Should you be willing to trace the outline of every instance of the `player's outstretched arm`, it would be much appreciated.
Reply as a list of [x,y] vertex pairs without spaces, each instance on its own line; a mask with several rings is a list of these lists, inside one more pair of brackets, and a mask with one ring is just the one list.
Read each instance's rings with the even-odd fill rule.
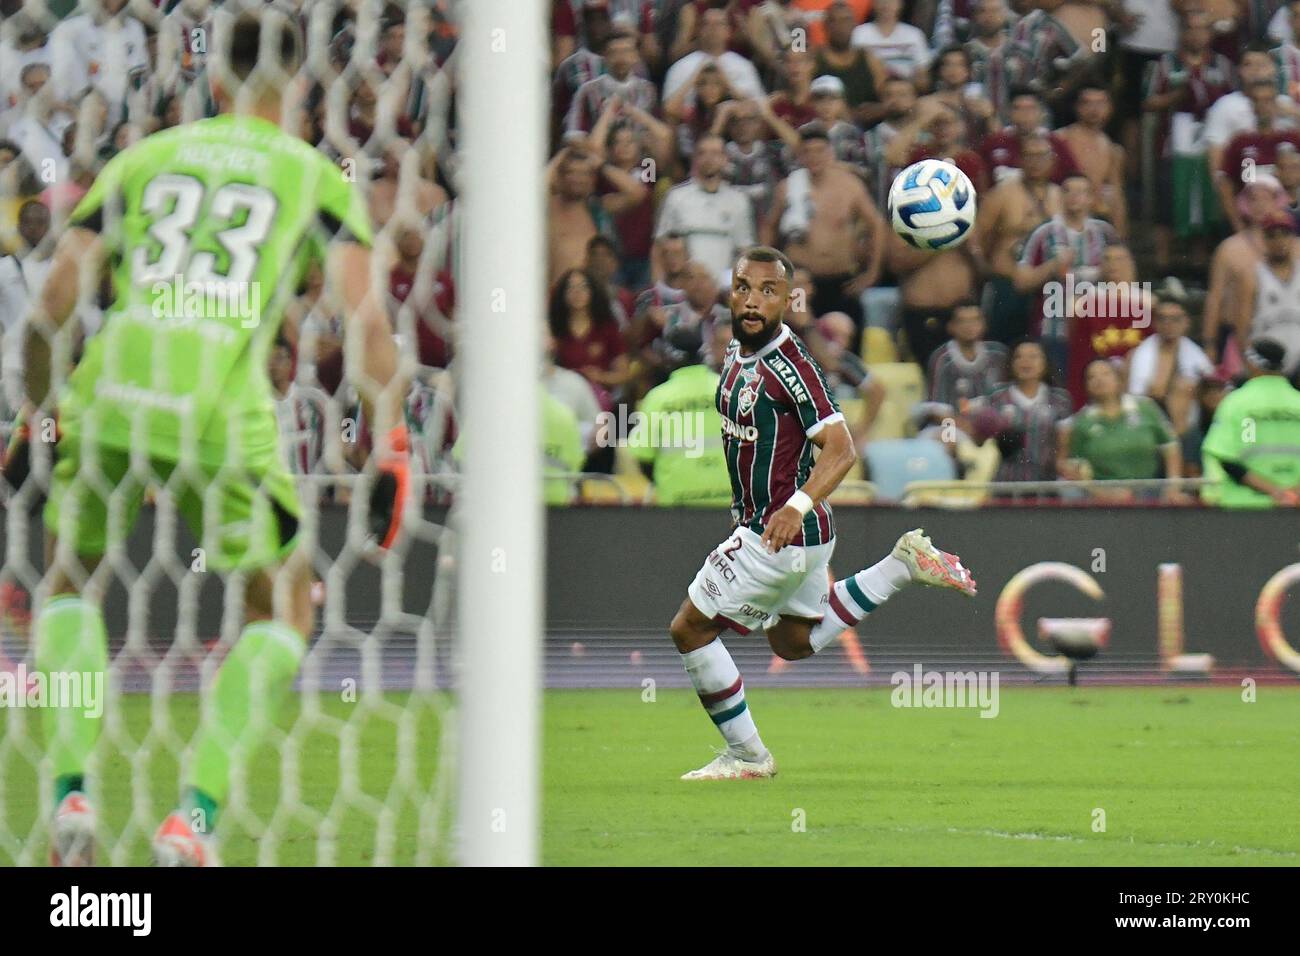
[[84,282],[95,283],[99,277],[102,247],[97,232],[81,227],[72,227],[61,236],[53,256],[51,267],[40,297],[27,321],[24,345],[25,378],[27,398],[33,408],[43,408],[49,397],[55,341],[62,333],[75,308]]
[[359,391],[365,412],[377,434],[385,434],[401,422],[401,404],[403,393],[398,377],[398,355],[388,317],[371,280],[371,249],[359,243],[343,241],[331,244],[327,272],[344,307],[344,341],[345,371],[349,381]]
[[47,405],[53,397],[51,391],[55,361],[66,367],[71,350],[66,328],[85,283],[93,285],[100,275],[102,245],[96,232],[85,228],[73,227],[63,234],[53,256],[51,269],[41,295],[26,317],[23,346],[25,399],[3,456],[3,479],[13,489],[25,483],[31,467],[30,437],[37,419],[47,415]]
[[378,476],[370,501],[370,528],[383,548],[391,547],[401,526],[403,508],[409,492],[409,440],[401,410],[406,386],[398,370],[398,354],[387,315],[371,280],[371,249],[357,242],[339,241],[331,245],[327,271],[344,306],[344,346],[345,374],[361,396],[364,413],[372,424]]
[[835,490],[850,470],[856,458],[853,441],[849,429],[842,419],[828,424],[808,439],[820,448],[820,452],[807,481],[775,515],[765,528],[761,540],[773,554],[782,549],[799,533],[805,514]]

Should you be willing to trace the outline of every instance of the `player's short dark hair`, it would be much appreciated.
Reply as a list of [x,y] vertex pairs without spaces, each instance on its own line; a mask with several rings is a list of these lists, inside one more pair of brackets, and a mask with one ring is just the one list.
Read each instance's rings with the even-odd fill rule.
[[1073,102],[1077,105],[1081,100],[1084,93],[1099,92],[1107,96],[1108,99],[1113,99],[1110,89],[1106,86],[1099,82],[1084,82],[1076,91],[1074,95]]
[[1272,46],[1267,40],[1252,40],[1243,48],[1242,53],[1243,57],[1247,53],[1261,53],[1270,56],[1271,60]]
[[784,271],[784,278],[788,281],[792,281],[795,267],[786,254],[780,250],[770,246],[757,245],[745,249],[736,259],[737,264],[742,260],[758,262],[775,262],[780,264]]
[[[264,17],[260,12],[250,10],[237,14],[230,27],[229,43],[226,51],[229,69],[241,81],[246,81],[259,65]],[[303,42],[299,30],[291,17],[285,16],[278,24],[279,39],[278,62],[274,66],[291,75],[297,73],[302,61]]]
[[1025,97],[1034,98],[1041,106],[1044,101],[1042,95],[1037,91],[1028,87],[1016,87],[1011,90],[1007,102],[1011,103],[1018,99]]

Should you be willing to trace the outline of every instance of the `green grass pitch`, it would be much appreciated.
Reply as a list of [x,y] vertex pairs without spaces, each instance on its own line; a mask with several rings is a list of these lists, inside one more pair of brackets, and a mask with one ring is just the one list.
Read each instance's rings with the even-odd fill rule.
[[[998,717],[982,719],[975,710],[894,709],[887,690],[752,689],[748,700],[781,769],[776,780],[687,784],[676,776],[705,762],[719,739],[690,691],[660,691],[655,702],[644,702],[639,684],[626,690],[552,691],[545,695],[543,863],[558,865],[1298,865],[1300,857],[1300,688],[1260,686],[1252,704],[1233,688],[1002,688]],[[339,803],[336,863],[365,865],[373,860],[377,810],[391,786],[400,755],[395,720],[405,713],[419,740],[403,759],[414,788],[427,793],[433,786],[440,728],[437,710],[390,693],[383,708],[361,717],[353,704],[322,700],[323,718],[302,743],[299,803],[310,811],[281,821],[277,863],[307,865],[317,862],[312,814],[325,814],[335,800],[340,780],[340,734],[345,719],[362,795]],[[129,754],[108,745],[100,808],[111,833],[126,834],[132,863],[146,863],[150,829],[175,798],[177,763],[161,735],[149,735],[149,700],[133,695],[122,700],[131,739],[145,745]],[[43,836],[29,758],[11,747],[0,750],[1,833]],[[277,754],[270,747],[259,753],[249,777],[253,810],[265,823],[282,789]],[[227,865],[250,865],[259,858],[255,827],[223,820],[222,858]],[[417,813],[413,800],[393,799],[394,862],[413,863]],[[169,711],[177,739],[187,739],[196,719],[195,697],[177,694]],[[151,801],[147,817],[129,825],[131,764],[142,768],[136,796]],[[12,864],[17,844],[0,840],[0,865]]]
[[[441,722],[439,710],[425,697],[391,692],[346,703],[336,695],[319,695],[320,713],[303,721],[299,706],[288,706],[279,723],[285,733],[301,722],[296,793],[285,800],[280,756],[273,745],[261,747],[247,772],[251,819],[226,814],[217,823],[222,837],[220,856],[224,866],[253,865],[259,861],[260,833],[280,804],[302,808],[275,821],[278,842],[274,860],[277,865],[309,866],[318,864],[318,827],[322,817],[331,818],[336,828],[333,863],[340,865],[370,865],[375,859],[377,833],[391,835],[391,861],[401,866],[415,863],[420,806],[436,788]],[[100,741],[102,768],[98,776],[97,800],[102,830],[127,843],[129,865],[149,865],[151,833],[178,799],[177,742],[191,740],[198,721],[198,697],[193,694],[173,694],[166,711],[166,723],[151,719],[151,701],[146,695],[134,694],[119,698],[127,732],[125,736],[105,732]],[[36,821],[36,784],[30,756],[0,745],[0,866],[14,864],[20,838],[34,832],[38,851],[35,861],[43,864],[48,858],[44,825]],[[449,862],[445,822],[436,830],[442,837],[434,862]],[[40,739],[39,713],[25,711],[28,733]],[[398,727],[405,721],[409,748],[403,752]],[[399,755],[407,776],[394,784]],[[345,778],[357,782],[340,797],[340,782]],[[386,804],[392,811],[386,827],[380,825]],[[0,709],[0,729],[8,715]],[[102,848],[99,862],[108,862]]]
[[[1260,687],[1256,703],[1244,703],[1238,689],[1129,688],[1002,688],[998,717],[982,719],[975,710],[895,709],[888,690],[750,690],[747,696],[765,741],[776,757],[780,774],[769,781],[680,782],[676,776],[706,762],[719,738],[691,692],[660,692],[656,703],[642,703],[641,690],[548,693],[544,859],[549,864],[746,865],[1298,865],[1300,849],[1300,688]],[[1105,833],[1093,830],[1096,809],[1105,811]]]

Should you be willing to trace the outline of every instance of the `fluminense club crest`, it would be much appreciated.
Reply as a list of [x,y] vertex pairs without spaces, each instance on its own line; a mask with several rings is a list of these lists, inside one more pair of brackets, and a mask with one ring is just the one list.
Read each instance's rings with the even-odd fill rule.
[[751,412],[756,402],[761,384],[755,377],[754,379],[745,382],[738,395],[738,415],[747,415]]

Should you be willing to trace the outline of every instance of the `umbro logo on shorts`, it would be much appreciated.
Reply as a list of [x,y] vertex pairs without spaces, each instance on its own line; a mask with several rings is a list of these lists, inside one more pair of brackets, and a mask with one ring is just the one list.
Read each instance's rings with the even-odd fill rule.
[[721,590],[712,579],[707,579],[705,583],[708,591],[715,596],[721,597]]

